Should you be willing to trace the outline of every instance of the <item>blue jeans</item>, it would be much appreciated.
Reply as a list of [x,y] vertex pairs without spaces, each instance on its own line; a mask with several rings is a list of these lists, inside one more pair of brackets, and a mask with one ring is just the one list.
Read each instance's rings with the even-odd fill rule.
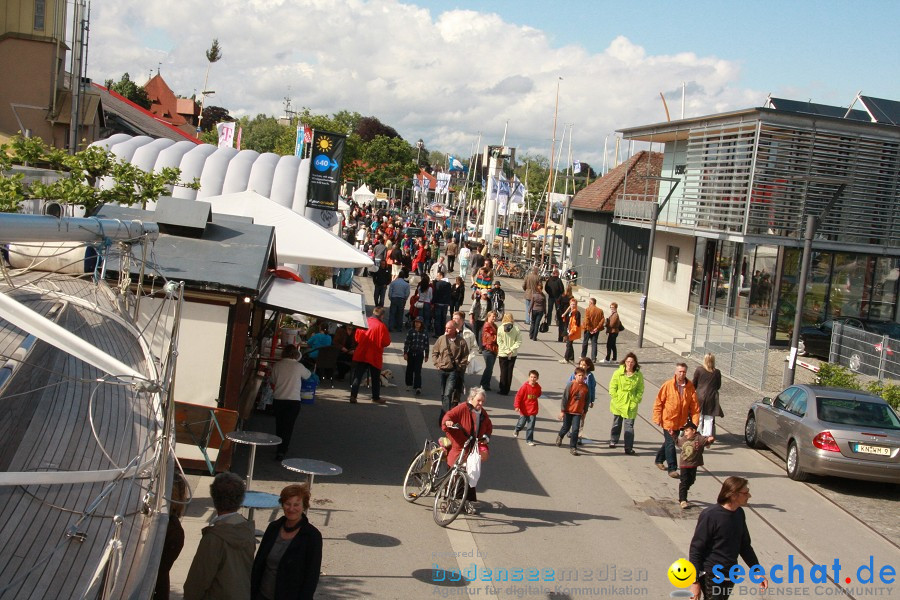
[[357,396],[364,375],[368,370],[372,394],[372,399],[376,401],[380,400],[380,389],[381,385],[380,378],[380,371],[377,367],[365,362],[354,362],[350,393],[350,397],[355,400]]
[[598,341],[600,330],[595,333],[591,333],[589,330],[585,330],[582,345],[581,358],[585,358],[587,355],[589,341],[591,345],[591,360],[596,363],[597,357],[597,353]]
[[406,303],[406,298],[390,298],[389,319],[389,329],[392,331],[401,331],[403,327],[404,308]]
[[667,471],[672,472],[677,471],[678,467],[677,464],[675,443],[673,437],[668,430],[664,430],[664,441],[657,453],[655,461],[658,464],[663,464],[664,462],[668,462],[668,466]]
[[431,317],[432,307],[431,303],[427,302],[423,302],[422,307],[419,312],[419,316],[423,319],[423,331],[427,334],[431,329]]
[[564,437],[571,427],[572,434],[570,441],[570,448],[576,448],[582,415],[580,414],[573,414],[565,413],[563,416],[563,423],[558,437]]
[[490,391],[490,385],[492,377],[493,369],[497,357],[496,353],[492,353],[485,350],[482,355],[485,361],[485,367],[480,380],[480,386],[487,391]]
[[526,431],[526,441],[530,442],[534,442],[534,431],[536,420],[536,415],[532,415],[528,416],[520,415],[517,422],[515,429],[516,432],[520,431],[524,428]]
[[539,328],[540,324],[543,319],[545,312],[537,312],[532,315],[531,325],[530,325],[529,336],[531,340],[538,340]]
[[433,330],[436,337],[444,334],[445,327],[448,320],[447,316],[448,316],[449,305],[445,304],[433,304]]
[[387,286],[380,285],[376,285],[374,289],[374,305],[383,307],[385,300],[385,295],[387,290]]
[[525,324],[530,326],[531,322],[531,299],[525,299]]
[[610,439],[610,444],[617,444],[619,440],[621,430],[624,422],[624,432],[625,450],[630,450],[633,448],[634,436],[634,427],[635,419],[630,419],[617,415],[613,415],[613,422],[611,430]]
[[462,375],[453,369],[452,371],[441,371],[441,383],[440,387],[441,391],[442,415],[450,410],[454,392],[461,381]]

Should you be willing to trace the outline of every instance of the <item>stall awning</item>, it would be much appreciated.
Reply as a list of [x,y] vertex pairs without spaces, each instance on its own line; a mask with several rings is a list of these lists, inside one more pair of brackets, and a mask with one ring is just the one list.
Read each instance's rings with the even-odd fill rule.
[[331,320],[340,323],[352,324],[362,328],[367,328],[364,297],[360,294],[313,285],[289,280],[273,278],[270,284],[259,297],[258,304],[273,309]]

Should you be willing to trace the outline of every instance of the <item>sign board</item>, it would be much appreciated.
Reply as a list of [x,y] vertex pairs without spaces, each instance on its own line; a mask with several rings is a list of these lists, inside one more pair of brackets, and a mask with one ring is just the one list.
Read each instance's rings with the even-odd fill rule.
[[508,228],[498,228],[497,231],[497,235],[500,237],[505,238],[509,238],[510,233]]
[[331,211],[337,211],[340,188],[342,160],[346,139],[345,135],[315,130],[312,136],[311,158],[312,162],[309,181],[307,207]]
[[387,192],[377,191],[375,193],[375,198],[378,200],[386,200],[388,197]]

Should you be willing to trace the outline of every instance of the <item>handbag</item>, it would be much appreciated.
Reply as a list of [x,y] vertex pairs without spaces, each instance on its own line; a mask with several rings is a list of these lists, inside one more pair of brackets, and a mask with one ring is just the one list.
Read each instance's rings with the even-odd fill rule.
[[422,301],[417,301],[415,304],[415,308],[418,309],[422,309],[424,306],[424,302]]
[[549,323],[545,320],[540,323],[539,328],[539,332],[542,333],[547,333],[549,330]]

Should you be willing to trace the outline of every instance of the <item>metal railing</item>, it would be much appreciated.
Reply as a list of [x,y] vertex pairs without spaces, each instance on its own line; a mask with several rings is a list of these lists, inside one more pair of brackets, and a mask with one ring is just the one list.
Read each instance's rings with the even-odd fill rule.
[[695,314],[691,353],[693,357],[701,360],[706,353],[713,353],[716,358],[716,366],[726,375],[757,390],[767,390],[767,378],[769,358],[769,330],[767,326],[750,323],[745,320],[738,320],[702,307],[698,307]]
[[596,275],[596,269],[574,267],[579,271],[579,284],[605,291],[624,292],[641,292],[644,273],[644,269],[635,269],[604,266],[599,269],[600,273]]
[[852,371],[864,375],[876,377],[880,380],[889,379],[900,380],[900,341],[881,334],[870,332],[835,321],[833,325],[829,354],[829,362],[847,367]]

